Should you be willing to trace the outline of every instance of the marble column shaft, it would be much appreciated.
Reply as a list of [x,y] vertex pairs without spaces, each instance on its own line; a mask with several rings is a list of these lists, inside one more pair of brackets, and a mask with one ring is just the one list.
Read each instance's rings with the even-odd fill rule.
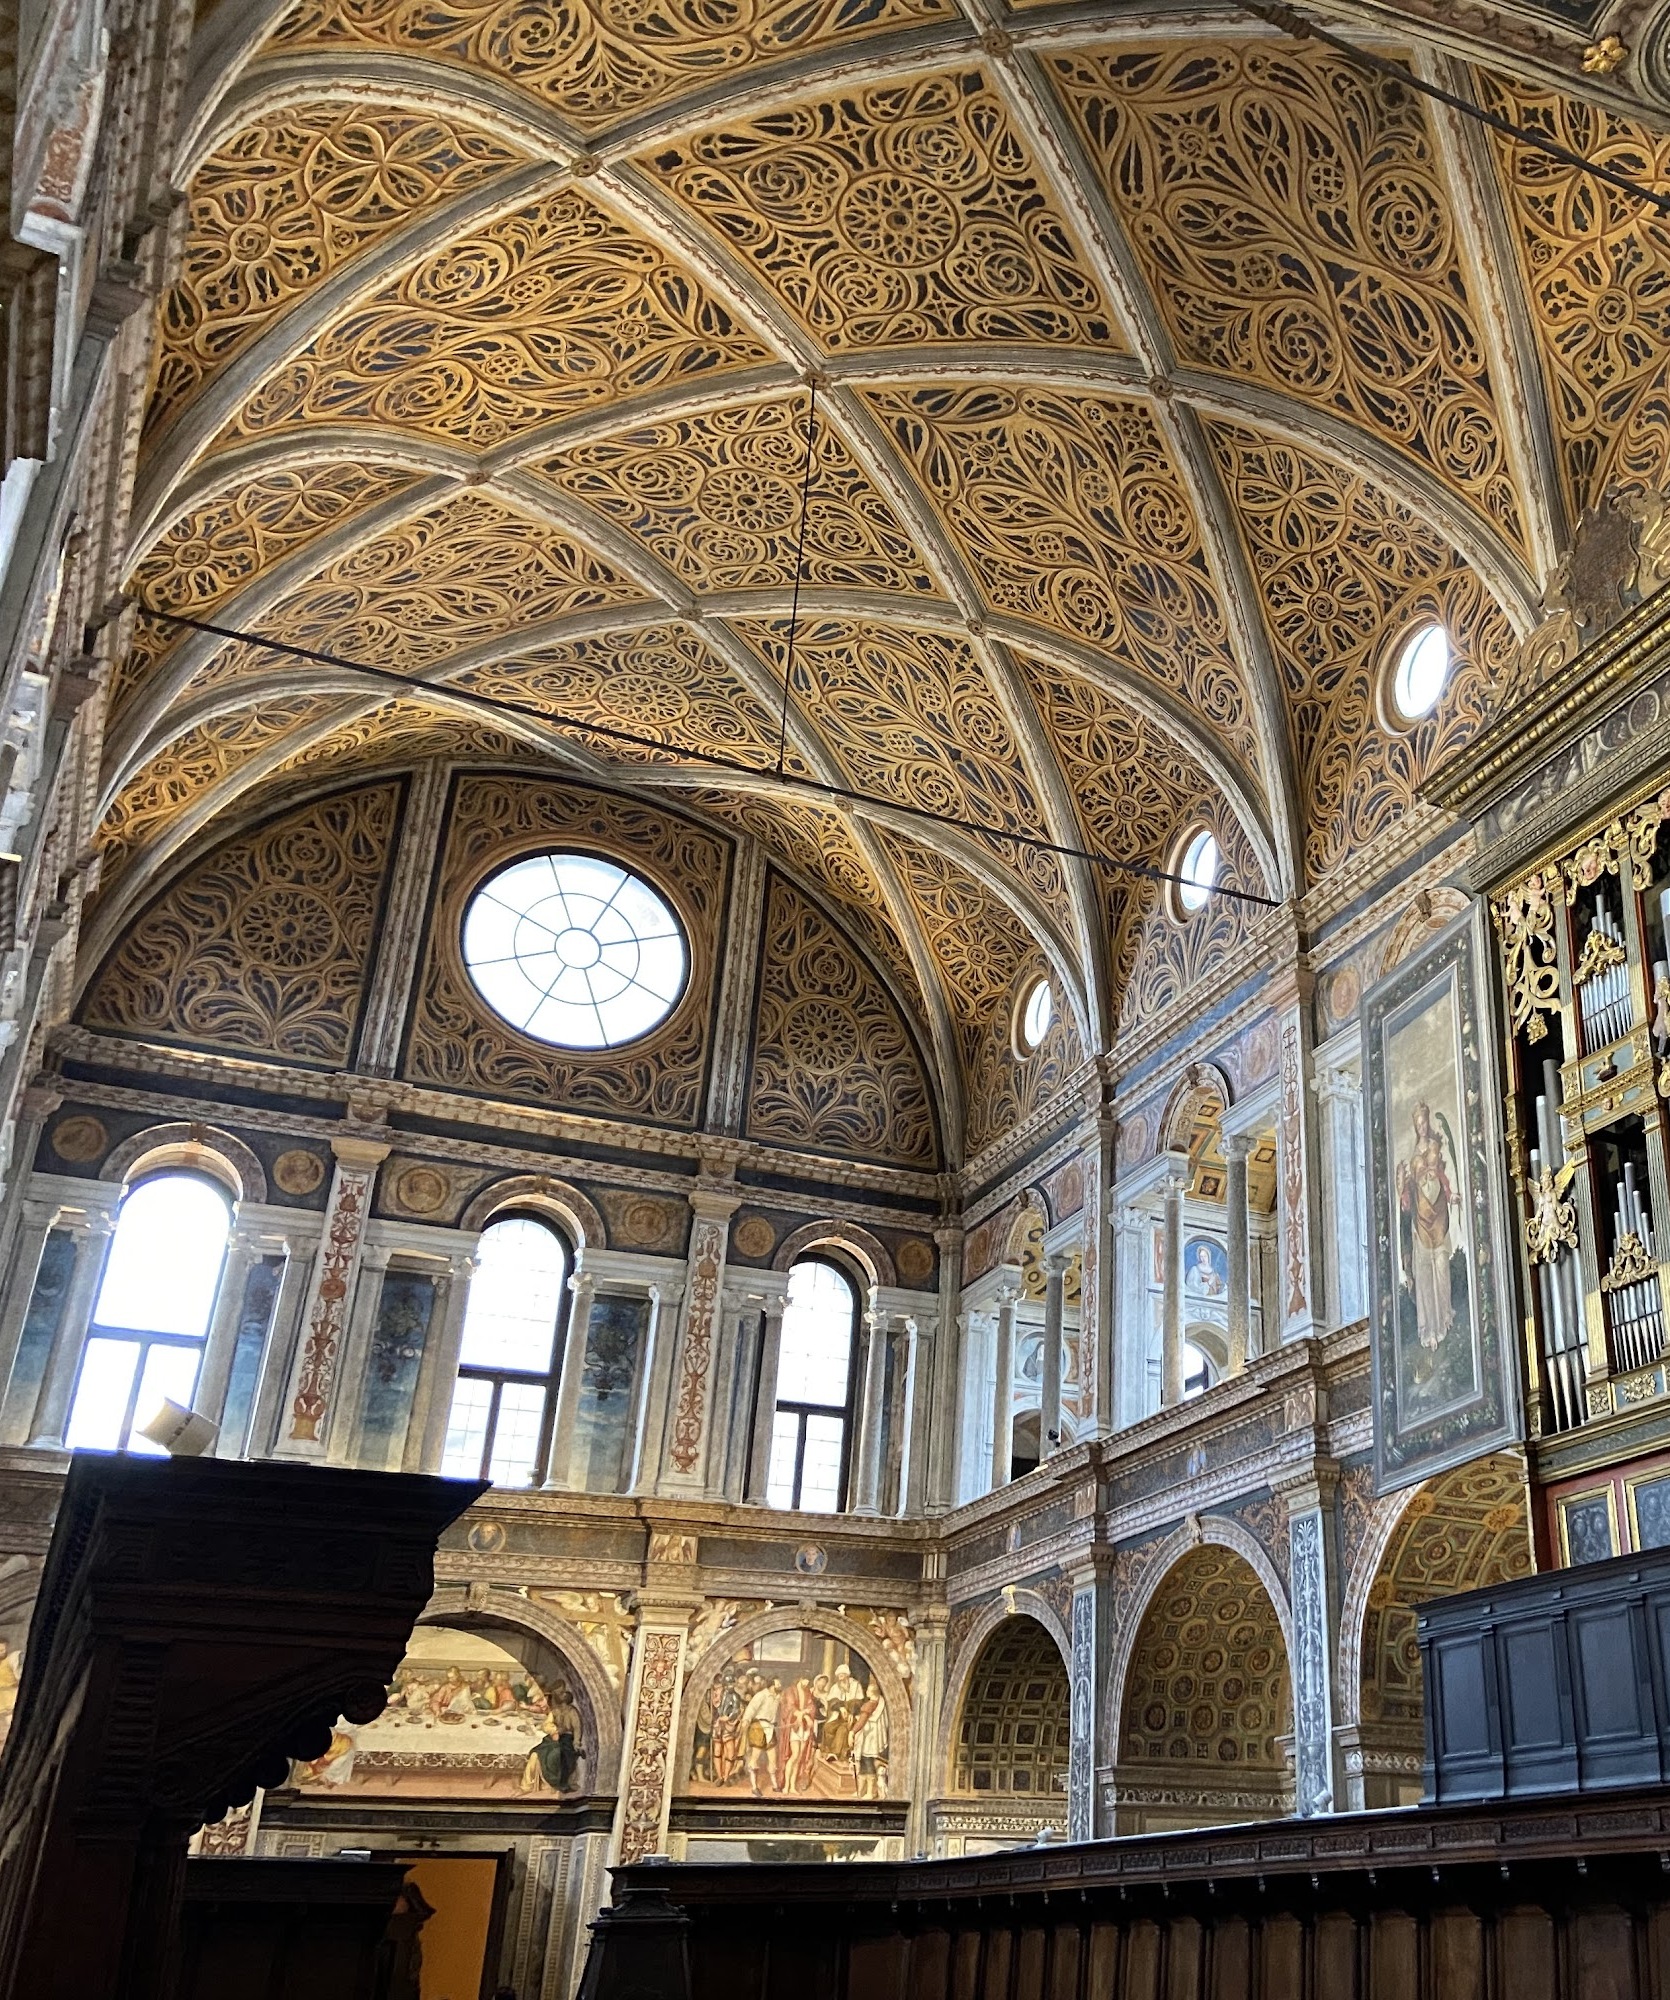
[[596,1281],[582,1270],[568,1281],[572,1297],[565,1338],[544,1483],[545,1487],[584,1490],[584,1474],[576,1478],[573,1462],[575,1436],[589,1336],[589,1323]]
[[1255,1142],[1249,1134],[1228,1134],[1223,1141],[1226,1169],[1227,1339],[1229,1373],[1241,1373],[1251,1353],[1251,1292],[1247,1162]]
[[769,1475],[779,1372],[782,1325],[786,1301],[780,1299],[774,1303],[768,1301],[763,1310],[758,1369],[745,1499],[761,1504],[765,1502]]
[[68,1224],[77,1241],[77,1261],[37,1403],[29,1442],[53,1447],[62,1443],[79,1364],[93,1314],[116,1221],[114,1213],[95,1213]]
[[883,1439],[888,1315],[878,1308],[867,1313],[859,1418],[855,1443],[852,1512],[873,1516],[880,1512],[881,1458]]
[[1175,1168],[1166,1175],[1162,1183],[1164,1205],[1162,1359],[1161,1407],[1170,1407],[1182,1401],[1184,1389],[1183,1203],[1187,1181],[1183,1172]]
[[1007,1285],[999,1292],[996,1318],[991,1489],[995,1490],[1010,1482],[1013,1466],[1013,1384],[1016,1319],[1019,1294],[1017,1286]]
[[1064,1359],[1064,1284],[1070,1255],[1060,1248],[1045,1253],[1046,1284],[1041,1362],[1040,1459],[1048,1458],[1062,1449],[1062,1390]]

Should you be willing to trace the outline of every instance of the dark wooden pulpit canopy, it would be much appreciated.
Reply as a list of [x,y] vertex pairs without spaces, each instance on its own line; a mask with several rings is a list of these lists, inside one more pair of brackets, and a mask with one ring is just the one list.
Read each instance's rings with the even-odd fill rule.
[[13,1727],[0,1768],[0,2000],[160,2000],[172,1990],[175,1940],[190,1833],[287,1776],[289,1760],[323,1753],[335,1718],[373,1719],[432,1586],[437,1537],[483,1490],[480,1483],[298,1464],[84,1454],[72,1460],[29,1636]]

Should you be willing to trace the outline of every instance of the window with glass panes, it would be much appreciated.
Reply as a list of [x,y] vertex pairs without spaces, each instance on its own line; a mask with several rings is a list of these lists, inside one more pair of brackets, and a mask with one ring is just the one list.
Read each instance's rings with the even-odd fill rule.
[[196,1391],[204,1347],[220,1287],[232,1217],[230,1195],[214,1181],[199,1173],[177,1171],[156,1173],[132,1185],[121,1204],[74,1387],[64,1441],[71,1449],[103,1449],[160,1455],[163,1449],[138,1433],[168,1400],[189,1409]]
[[849,1463],[858,1302],[855,1286],[837,1266],[822,1258],[804,1258],[791,1268],[780,1335],[778,1376],[766,1494],[768,1505],[811,1511],[838,1512],[845,1503]]
[[567,1285],[572,1265],[566,1243],[550,1224],[532,1215],[511,1215],[492,1222],[480,1237],[465,1313],[459,1365],[449,1416],[441,1469],[448,1476],[486,1478],[499,1485],[529,1485],[539,1478],[547,1456],[566,1318]]

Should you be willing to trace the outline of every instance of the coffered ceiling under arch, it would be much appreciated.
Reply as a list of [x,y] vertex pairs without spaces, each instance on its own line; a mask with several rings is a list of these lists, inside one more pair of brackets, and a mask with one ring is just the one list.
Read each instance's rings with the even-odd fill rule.
[[[1579,515],[1614,478],[1659,482],[1670,319],[1666,224],[1416,95],[1226,8],[1183,16],[915,0],[748,0],[723,23],[677,0],[532,8],[522,0],[225,0],[205,15],[178,166],[177,277],[161,305],[135,512],[131,591],[140,601],[428,683],[400,698],[328,658],[301,659],[138,617],[106,720],[99,940],[201,829],[312,763],[492,745],[638,790],[662,788],[748,832],[840,906],[912,1010],[976,1148],[993,1134],[993,1040],[1010,984],[1043,967],[1058,978],[1076,1062],[1180,994],[1253,918],[1223,905],[1188,934],[1150,882],[1103,863],[1165,866],[1187,821],[1217,829],[1233,882],[1273,901],[1319,896],[1399,828],[1427,771],[1486,715]],[[1661,181],[1665,148],[1617,107],[1474,67],[1412,26],[1400,40],[1360,23],[1352,30],[1508,116]],[[1387,730],[1375,691],[1390,646],[1425,616],[1445,619],[1460,663],[1435,717],[1407,735]],[[816,435],[803,550],[800,502],[813,397]],[[470,697],[521,702],[525,716],[494,718]]]

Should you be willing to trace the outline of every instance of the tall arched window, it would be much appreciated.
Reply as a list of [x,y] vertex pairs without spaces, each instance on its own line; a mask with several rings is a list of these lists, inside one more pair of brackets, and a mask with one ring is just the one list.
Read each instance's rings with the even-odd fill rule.
[[442,1473],[458,1477],[485,1477],[500,1485],[529,1485],[539,1477],[547,1457],[560,1363],[570,1261],[567,1245],[552,1226],[538,1217],[517,1213],[493,1222],[481,1235],[466,1308],[459,1365],[443,1452]]
[[834,1513],[844,1505],[851,1452],[851,1418],[858,1304],[855,1286],[837,1266],[823,1258],[807,1257],[791,1268],[780,1338],[778,1374],[766,1497],[769,1506]]
[[80,1365],[64,1439],[68,1447],[160,1453],[161,1448],[136,1433],[168,1400],[189,1408],[195,1394],[204,1346],[219,1289],[232,1216],[228,1192],[204,1174],[166,1170],[135,1183],[124,1196]]

